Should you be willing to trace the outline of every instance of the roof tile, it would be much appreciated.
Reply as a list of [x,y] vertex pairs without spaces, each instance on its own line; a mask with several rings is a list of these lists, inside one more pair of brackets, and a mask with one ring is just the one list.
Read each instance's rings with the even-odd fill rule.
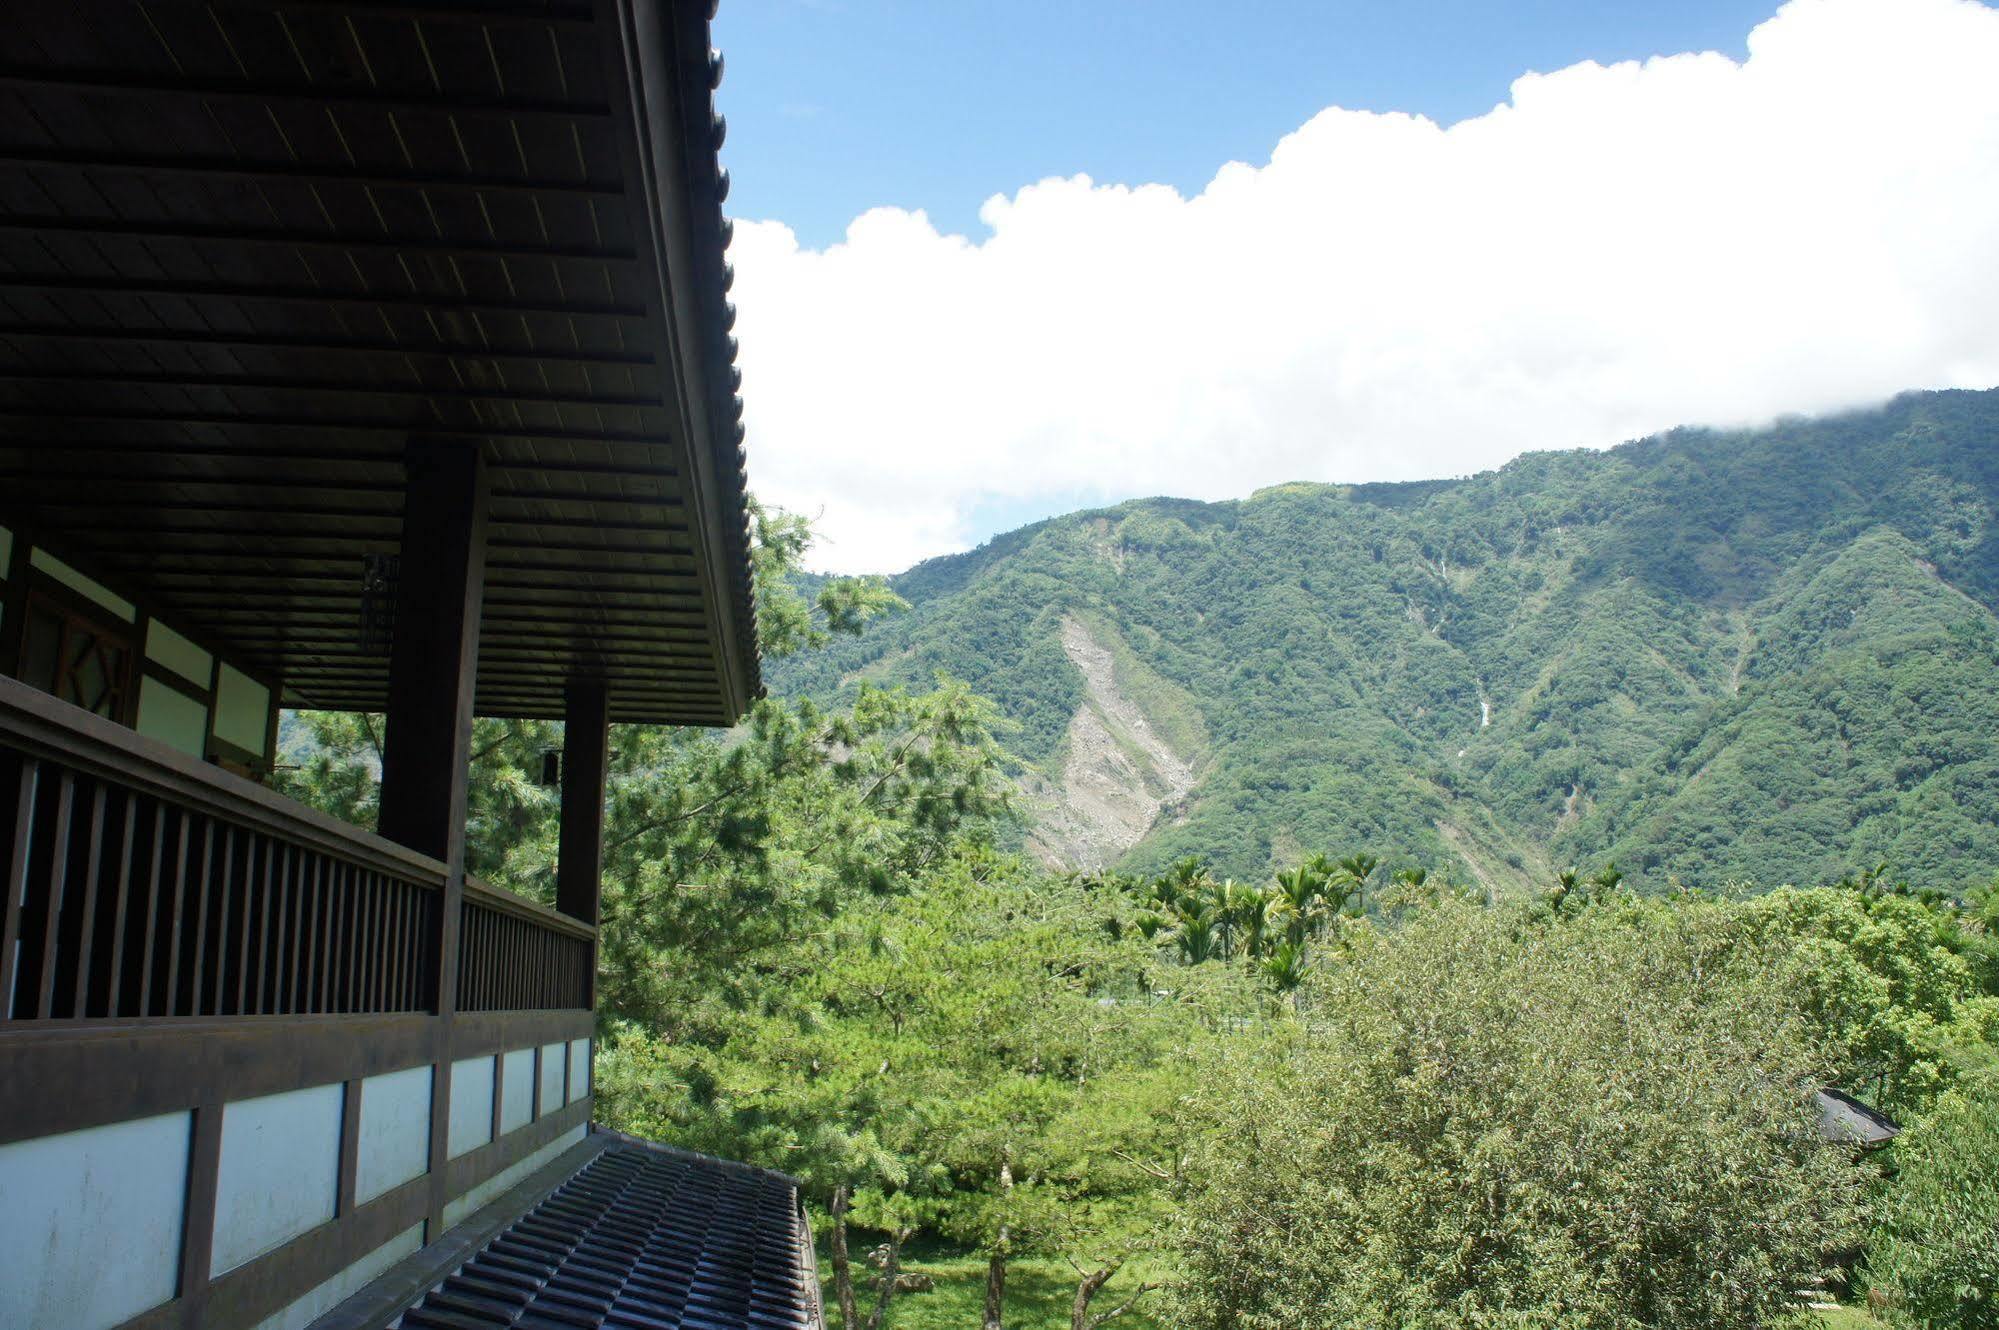
[[500,1327],[566,1329],[626,1326],[632,1330],[814,1330],[822,1324],[807,1232],[793,1180],[778,1174],[623,1138],[604,1148],[404,1313],[398,1323],[408,1330],[493,1330]]

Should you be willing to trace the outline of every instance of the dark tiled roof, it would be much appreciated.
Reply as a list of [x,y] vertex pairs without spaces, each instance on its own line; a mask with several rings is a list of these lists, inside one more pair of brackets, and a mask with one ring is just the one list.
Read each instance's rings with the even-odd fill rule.
[[406,1311],[398,1323],[407,1330],[487,1330],[498,1327],[574,1330],[578,1327],[655,1327],[659,1330],[818,1330],[822,1324],[807,1225],[800,1211],[795,1183],[781,1175],[618,1137]]
[[1900,1133],[1899,1125],[1886,1115],[1866,1104],[1836,1089],[1828,1087],[1816,1092],[1815,1103],[1820,1115],[1820,1133],[1828,1141],[1867,1146],[1881,1145]]
[[663,25],[682,105],[677,118],[684,138],[696,297],[707,344],[703,349],[708,437],[720,499],[727,513],[721,534],[733,573],[731,586],[738,651],[748,664],[751,697],[763,696],[751,552],[752,543],[741,370],[737,369],[736,307],[729,298],[736,274],[725,256],[733,238],[733,224],[724,213],[731,180],[718,159],[728,128],[713,99],[726,65],[711,43],[711,23],[719,0],[667,0],[671,20]]

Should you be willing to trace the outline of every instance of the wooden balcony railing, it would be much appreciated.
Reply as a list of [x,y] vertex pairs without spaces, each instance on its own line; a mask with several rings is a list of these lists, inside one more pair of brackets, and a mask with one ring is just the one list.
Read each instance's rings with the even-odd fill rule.
[[559,913],[468,878],[462,909],[456,1006],[460,1012],[591,1007],[594,930]]
[[[0,678],[0,867],[6,874],[0,937],[0,1021],[389,1013],[430,1011],[439,992],[436,944],[445,867],[12,681]],[[591,1005],[592,928],[532,902],[468,880],[461,910],[461,938],[452,989],[459,1010],[584,1009]]]

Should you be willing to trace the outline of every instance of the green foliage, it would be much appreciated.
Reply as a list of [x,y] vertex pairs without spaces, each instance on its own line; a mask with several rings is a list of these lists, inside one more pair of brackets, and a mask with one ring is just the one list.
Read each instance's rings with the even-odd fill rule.
[[937,866],[924,891],[854,902],[825,926],[795,941],[765,975],[754,1008],[738,1011],[713,1042],[667,1041],[636,1027],[620,1028],[598,1073],[607,1112],[632,1129],[792,1171],[820,1204],[884,1233],[934,1231],[1001,1258],[1037,1252],[1112,1271],[1159,1242],[1166,1176],[1178,1156],[1175,1116],[1179,1059],[1199,1043],[1199,1002],[1156,999],[1146,977],[1152,961],[1139,937],[1106,927],[1103,902],[1081,883],[1031,876],[1015,861],[977,853]]
[[[979,1253],[933,1243],[913,1243],[901,1266],[906,1272],[932,1280],[934,1288],[898,1297],[884,1324],[891,1330],[971,1330],[981,1324],[987,1261]],[[1071,1306],[1077,1274],[1062,1259],[1029,1254],[1015,1259],[1008,1273],[1006,1330],[1071,1330]],[[1110,1323],[1111,1330],[1164,1330],[1164,1324],[1146,1313],[1146,1304],[1158,1300],[1150,1296],[1131,1312]],[[828,1253],[822,1245],[819,1260],[827,1307],[835,1306]],[[1121,1301],[1115,1289],[1105,1292],[1105,1303]]]
[[1094,879],[1096,885],[1124,893],[1136,913],[1112,922],[1117,933],[1132,932],[1154,948],[1157,958],[1189,967],[1240,962],[1282,996],[1297,992],[1323,948],[1340,945],[1354,922],[1383,907],[1392,915],[1433,903],[1453,889],[1447,879],[1415,866],[1396,871],[1386,892],[1376,896],[1368,890],[1380,861],[1362,852],[1336,862],[1319,853],[1259,886],[1213,877],[1201,859],[1183,858],[1152,879],[1113,874]]
[[825,646],[838,635],[857,636],[872,620],[907,609],[907,603],[877,577],[815,579],[814,593],[810,599],[800,591],[795,573],[812,540],[809,522],[804,516],[767,507],[753,497],[748,500],[752,521],[752,565],[758,592],[758,623],[761,653],[768,659],[780,659]]
[[1153,499],[1047,521],[890,580],[912,611],[866,635],[772,668],[775,691],[831,699],[867,680],[924,681],[943,668],[995,701],[1018,727],[1008,746],[1042,771],[1055,771],[1084,686],[1058,640],[1065,617],[1092,624],[1133,658],[1134,700],[1197,767],[1200,784],[1119,866],[1146,873],[1195,854],[1224,876],[1258,880],[1316,845],[1376,845],[1393,850],[1387,869],[1452,863],[1492,891],[1529,892],[1558,864],[1615,859],[1636,885],[1825,882],[1884,858],[1913,879],[1951,890],[1990,880],[1999,861],[1999,485],[1999,392],[1914,394],[1879,410],[1737,434],[1682,430],[1605,452],[1536,454],[1467,480],[1350,487],[1287,484],[1229,504]]
[[1785,888],[1742,903],[1737,913],[1747,939],[1775,961],[1778,979],[1797,999],[1833,1060],[1829,1070],[1835,1082],[1894,1113],[1919,1112],[1999,1035],[1999,1000],[1979,994],[1973,968],[1951,945],[1961,925],[1959,912],[1946,901],[1927,903],[1910,896],[1842,888],[1803,891]]
[[1999,1168],[1999,1080],[1987,1075],[1943,1097],[1933,1112],[1901,1134],[1892,1147],[1898,1174],[1879,1207],[1866,1265],[1867,1276],[1884,1296],[1894,1324],[1943,1330],[1986,1330],[1999,1325]]
[[1642,905],[1627,896],[1621,905],[1537,925],[1518,912],[1445,899],[1386,931],[1368,931],[1308,985],[1308,1017],[1282,1037],[1221,1047],[1200,1071],[1175,1324],[1194,1330],[1315,1330],[1319,1327],[1739,1327],[1772,1324],[1850,1231],[1860,1180],[1845,1150],[1819,1142],[1809,1101],[1822,1073],[1808,1028],[1752,964],[1720,964],[1722,913],[1693,903]]

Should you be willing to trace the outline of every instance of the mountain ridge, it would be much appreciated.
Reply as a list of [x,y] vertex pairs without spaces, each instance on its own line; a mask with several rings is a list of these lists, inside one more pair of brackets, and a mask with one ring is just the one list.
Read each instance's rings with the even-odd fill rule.
[[[1144,499],[1047,519],[890,579],[912,610],[826,652],[772,668],[773,690],[832,696],[865,680],[923,683],[943,669],[993,697],[1018,728],[1009,738],[1029,787],[1028,844],[1055,862],[1149,868],[1191,852],[1236,875],[1257,875],[1309,851],[1362,849],[1510,891],[1529,889],[1560,865],[1616,857],[1641,883],[1816,880],[1886,858],[1897,871],[1961,881],[1999,870],[1999,656],[1999,391],[1908,394],[1877,409],[1747,431],[1677,430],[1610,449],[1528,453],[1499,469],[1453,480],[1364,485],[1280,484],[1237,500]],[[1150,728],[1165,720],[1202,738],[1185,753],[1192,785],[1156,791],[1137,760],[1122,798],[1159,796],[1138,839],[1065,858],[1050,820],[1075,810],[1075,728],[1108,715],[1105,686],[1077,661],[1078,631],[1113,662],[1109,680]],[[1093,738],[1103,772],[1118,767]]]

